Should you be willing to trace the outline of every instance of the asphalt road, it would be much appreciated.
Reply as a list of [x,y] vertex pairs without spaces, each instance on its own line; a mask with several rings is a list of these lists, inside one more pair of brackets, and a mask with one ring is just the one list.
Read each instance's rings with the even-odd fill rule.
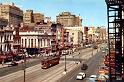
[[[53,80],[56,74],[59,75],[63,73],[59,73],[64,71],[64,61],[60,61],[61,63],[48,69],[41,69],[41,66],[40,65],[36,66],[31,69],[27,69],[26,74],[26,82],[39,82],[43,81],[43,82],[45,81],[43,80],[48,80],[44,82],[54,82],[56,81],[50,81]],[[23,71],[18,71],[18,74],[16,71],[15,75],[13,72],[12,74],[1,77],[1,78],[0,82],[4,82],[2,81],[7,82],[23,82],[23,76],[24,78],[23,73]],[[84,58],[87,56],[91,56],[92,49],[84,49],[86,50],[81,50],[81,54],[82,53],[81,55],[83,59]],[[77,65],[75,64],[71,61],[67,61],[66,66],[67,64],[67,69],[68,69],[72,66],[73,66]],[[76,52],[74,55],[77,56],[78,56]],[[72,56],[68,56],[66,57],[70,57]]]
[[[98,73],[98,66],[101,64],[99,63],[101,60],[102,57],[103,59],[103,54],[104,53],[100,52],[98,53],[93,57],[84,63],[87,63],[88,65],[88,69],[85,71],[83,71],[79,68],[74,72],[70,75],[72,76],[68,76],[61,81],[63,82],[87,82],[87,81],[90,76],[91,75],[95,74],[96,76]],[[86,78],[82,80],[76,80],[76,76],[80,71],[81,73],[81,71],[86,73]]]
[[[23,70],[23,64],[19,64],[18,66],[14,66],[10,67],[0,68],[0,77],[7,75],[11,73],[18,72],[16,71]],[[40,59],[36,59],[34,60],[29,61],[31,62],[27,62],[26,66],[27,68],[35,65],[40,64]],[[79,59],[78,58],[76,59],[71,58],[67,58],[67,61],[78,61]],[[91,51],[91,48],[90,50],[88,49],[84,49],[80,51],[85,51],[86,54],[88,52]],[[62,62],[64,59],[65,58],[61,58]],[[75,53],[74,55],[76,55]],[[83,62],[83,59],[82,60]]]

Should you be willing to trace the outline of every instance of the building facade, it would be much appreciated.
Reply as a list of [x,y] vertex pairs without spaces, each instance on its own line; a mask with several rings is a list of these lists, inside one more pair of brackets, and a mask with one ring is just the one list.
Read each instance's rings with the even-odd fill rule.
[[65,31],[69,33],[68,37],[69,35],[68,42],[73,44],[74,45],[79,45],[83,46],[83,27],[63,27],[67,30]]
[[19,8],[14,5],[14,3],[11,4],[13,5],[5,4],[0,4],[0,17],[4,19],[7,19],[9,24],[11,25],[12,23],[13,25],[16,24],[17,25],[23,22],[23,11]]
[[92,43],[97,42],[99,43],[106,42],[107,39],[106,34],[107,34],[106,29],[105,27],[89,27],[88,30],[88,43]]
[[0,18],[0,28],[6,27],[8,24],[8,23],[7,19]]
[[81,20],[80,16],[73,15],[69,12],[64,12],[60,13],[57,17],[56,15],[56,22],[62,24],[64,26],[68,26],[66,27],[71,26],[82,26],[81,22],[82,24],[82,18]]
[[44,15],[40,13],[34,13],[33,16],[35,25],[37,22],[42,22],[40,21],[44,20]]
[[40,48],[51,47],[51,42],[53,38],[51,34],[50,36],[48,33],[48,35],[36,32],[20,32],[21,40],[21,46],[24,48]]
[[83,28],[83,43],[84,45],[88,44],[88,28],[89,27],[85,26]]
[[28,25],[34,22],[33,15],[33,10],[26,10],[26,12],[24,12],[23,17],[23,21],[25,25]]
[[8,27],[7,27],[3,29],[0,29],[0,52],[5,52],[9,51],[13,49],[13,32],[12,28]]
[[41,31],[46,29],[38,30],[37,31],[38,27],[37,26],[35,30],[35,26],[34,28],[24,27],[22,29],[21,27],[19,34],[21,38],[21,46],[24,48],[45,48],[53,46],[52,45],[52,43],[56,38],[55,34],[54,36],[53,33],[49,32],[50,33],[44,32]]
[[38,22],[42,22],[40,21],[44,20],[44,15],[40,13],[34,13],[33,10],[26,10],[26,12],[24,12],[23,17],[23,21],[25,25],[32,26],[36,26],[34,25]]
[[79,45],[83,46],[83,33],[79,30],[68,29],[66,30],[69,34],[69,40],[68,38],[69,41],[68,42],[73,44],[74,45]]

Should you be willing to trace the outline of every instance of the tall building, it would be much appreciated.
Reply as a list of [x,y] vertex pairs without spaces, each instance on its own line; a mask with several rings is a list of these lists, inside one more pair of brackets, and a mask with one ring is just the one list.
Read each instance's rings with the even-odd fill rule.
[[81,26],[82,20],[80,17],[81,16],[78,16],[74,15],[69,12],[64,12],[60,13],[57,17],[56,15],[56,19],[57,23],[60,23],[65,26]]
[[12,24],[17,24],[15,25],[22,23],[23,21],[23,11],[19,8],[14,5],[14,3],[10,4],[12,5],[8,4],[0,4],[0,18],[7,19],[9,24],[11,25]]
[[42,22],[40,21],[44,20],[44,15],[40,13],[33,13],[33,10],[26,10],[26,11],[23,15],[23,21],[25,25],[31,25],[29,26],[34,25],[38,22]]
[[8,19],[4,19],[0,18],[0,28],[5,27],[6,27],[8,23],[7,20]]
[[0,29],[0,53],[4,52],[9,51],[12,49],[13,49],[13,31],[11,27],[6,27],[2,29]]
[[34,22],[33,15],[33,10],[26,10],[26,11],[23,15],[23,21],[25,25],[28,25]]
[[35,13],[33,14],[34,22],[34,23],[41,22],[43,19],[44,21],[44,15],[40,13]]
[[67,30],[65,31],[69,33],[69,38],[68,39],[69,41],[67,42],[72,43],[74,44],[72,45],[78,45],[83,46],[83,27],[63,27]]

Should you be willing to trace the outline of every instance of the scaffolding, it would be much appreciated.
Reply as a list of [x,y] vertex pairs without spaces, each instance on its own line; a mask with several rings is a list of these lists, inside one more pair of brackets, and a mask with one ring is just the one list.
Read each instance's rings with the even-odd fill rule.
[[108,41],[109,53],[108,57],[109,55],[109,74],[110,82],[116,82],[118,80],[123,80],[124,78],[124,57],[123,59],[124,55],[124,48],[123,50],[124,45],[123,41],[124,33],[123,29],[124,27],[124,20],[122,18],[122,13],[124,4],[124,0],[105,0],[107,5],[107,9],[108,25]]

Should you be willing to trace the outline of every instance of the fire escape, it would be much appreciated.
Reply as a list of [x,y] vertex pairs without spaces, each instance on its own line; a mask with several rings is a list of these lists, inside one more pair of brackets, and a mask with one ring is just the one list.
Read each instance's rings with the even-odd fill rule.
[[118,82],[120,80],[124,80],[124,48],[123,50],[124,44],[124,40],[123,42],[124,34],[124,20],[122,18],[122,13],[124,4],[124,0],[105,0],[107,5],[107,9],[108,25],[108,40],[109,54],[108,52],[109,63],[108,68],[109,66],[109,74],[110,82],[116,82],[116,81]]

